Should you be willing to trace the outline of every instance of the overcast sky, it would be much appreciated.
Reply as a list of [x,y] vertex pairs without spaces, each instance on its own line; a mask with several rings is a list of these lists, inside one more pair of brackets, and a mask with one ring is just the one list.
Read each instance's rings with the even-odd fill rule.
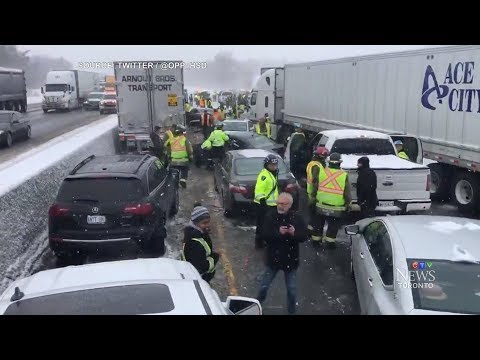
[[[178,45],[174,46],[156,45],[149,46],[145,45],[20,45],[19,48],[23,50],[31,50],[30,55],[44,55],[54,57],[63,57],[72,63],[75,69],[79,69],[78,62],[110,62],[118,60],[171,60],[194,61],[206,61],[211,71],[211,67],[218,67],[219,60],[213,58],[219,54],[230,54],[233,59],[231,67],[236,69],[236,74],[243,71],[249,78],[245,84],[237,82],[231,86],[250,86],[252,68],[263,66],[279,66],[289,63],[312,61],[407,50],[412,50],[433,46],[431,45],[196,45]],[[201,86],[200,81],[205,82],[204,78],[197,73],[192,76],[185,76],[187,82],[194,86]],[[96,71],[114,74],[112,70],[105,69]],[[222,57],[224,67],[226,60]],[[253,72],[257,75],[257,69]],[[225,70],[221,73],[225,76]]]

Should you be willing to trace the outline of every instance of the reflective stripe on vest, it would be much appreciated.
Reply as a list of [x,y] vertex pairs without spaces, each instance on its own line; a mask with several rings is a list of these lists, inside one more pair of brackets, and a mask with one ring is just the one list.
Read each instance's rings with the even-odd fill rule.
[[260,135],[264,135],[265,136],[270,137],[270,124],[266,123],[265,124],[265,131],[262,131],[259,123],[257,123],[256,126],[256,133]]
[[317,206],[322,207],[322,205],[337,206],[341,206],[345,205],[344,193],[346,182],[347,174],[345,171],[338,169],[332,169],[327,167],[319,174],[319,182],[317,196]]
[[[194,240],[198,242],[202,245],[205,250],[206,254],[206,258],[209,263],[209,268],[206,273],[210,273],[215,270],[215,266],[214,259],[210,256],[212,252],[210,247],[206,241],[204,239],[200,238],[192,238],[192,240]],[[183,247],[181,253],[181,259],[184,261],[188,261],[185,256],[184,250],[185,246],[184,242]]]
[[185,159],[188,160],[188,154],[186,148],[186,140],[185,136],[181,135],[183,136],[175,137],[171,142],[171,158],[174,160],[181,160]]
[[210,117],[210,116],[211,115],[207,114],[205,119],[205,115],[204,113],[201,117],[201,122],[202,126],[211,126]]
[[[265,176],[268,180],[267,189],[264,188],[262,192],[255,194],[254,202],[260,204],[260,200],[265,199],[270,193],[270,195],[266,200],[266,204],[269,206],[276,206],[278,197],[278,183],[275,177],[271,172],[266,169],[262,169],[257,179],[261,177],[261,176]],[[273,187],[276,187],[274,192],[272,192]]]
[[323,167],[321,163],[317,161],[312,160],[307,166],[306,170],[307,180],[307,193],[310,197],[311,194],[313,194],[314,187],[313,186],[313,168],[316,166],[320,167],[319,168],[319,172],[318,176],[320,176],[320,173]]

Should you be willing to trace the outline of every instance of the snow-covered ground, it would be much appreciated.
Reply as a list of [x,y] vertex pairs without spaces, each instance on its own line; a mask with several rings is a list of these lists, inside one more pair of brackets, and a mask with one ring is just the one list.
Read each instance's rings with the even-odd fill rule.
[[34,104],[41,104],[42,102],[43,96],[41,93],[41,89],[27,89],[27,105]]

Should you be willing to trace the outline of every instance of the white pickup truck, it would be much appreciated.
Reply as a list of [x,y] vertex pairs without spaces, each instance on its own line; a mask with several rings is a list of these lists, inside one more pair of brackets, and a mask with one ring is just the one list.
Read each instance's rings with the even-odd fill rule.
[[[407,213],[413,211],[422,211],[429,210],[431,205],[430,194],[430,171],[428,167],[398,157],[392,138],[388,135],[379,132],[359,130],[327,130],[319,133],[312,141],[313,149],[319,146],[327,148],[330,153],[334,152],[341,153],[343,161],[341,167],[348,172],[349,180],[352,191],[352,211],[360,211],[356,198],[357,162],[361,156],[369,156],[370,166],[375,172],[377,176],[377,194],[379,201],[379,205],[376,210],[382,212],[396,212]],[[290,154],[290,140],[285,151],[285,161],[289,166]],[[421,158],[422,151],[418,151]]]

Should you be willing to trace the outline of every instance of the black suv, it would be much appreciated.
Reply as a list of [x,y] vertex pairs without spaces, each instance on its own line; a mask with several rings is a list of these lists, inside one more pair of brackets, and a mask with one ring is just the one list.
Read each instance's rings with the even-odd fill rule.
[[157,167],[156,157],[149,155],[120,155],[96,157],[92,155],[76,166],[64,180],[60,188],[55,203],[49,208],[49,246],[60,260],[77,253],[83,254],[97,252],[111,246],[117,248],[122,244],[128,245],[134,242],[138,244],[141,250],[163,254],[165,250],[164,241],[166,234],[165,224],[167,216],[174,216],[178,211],[179,200],[178,185],[178,171]]

